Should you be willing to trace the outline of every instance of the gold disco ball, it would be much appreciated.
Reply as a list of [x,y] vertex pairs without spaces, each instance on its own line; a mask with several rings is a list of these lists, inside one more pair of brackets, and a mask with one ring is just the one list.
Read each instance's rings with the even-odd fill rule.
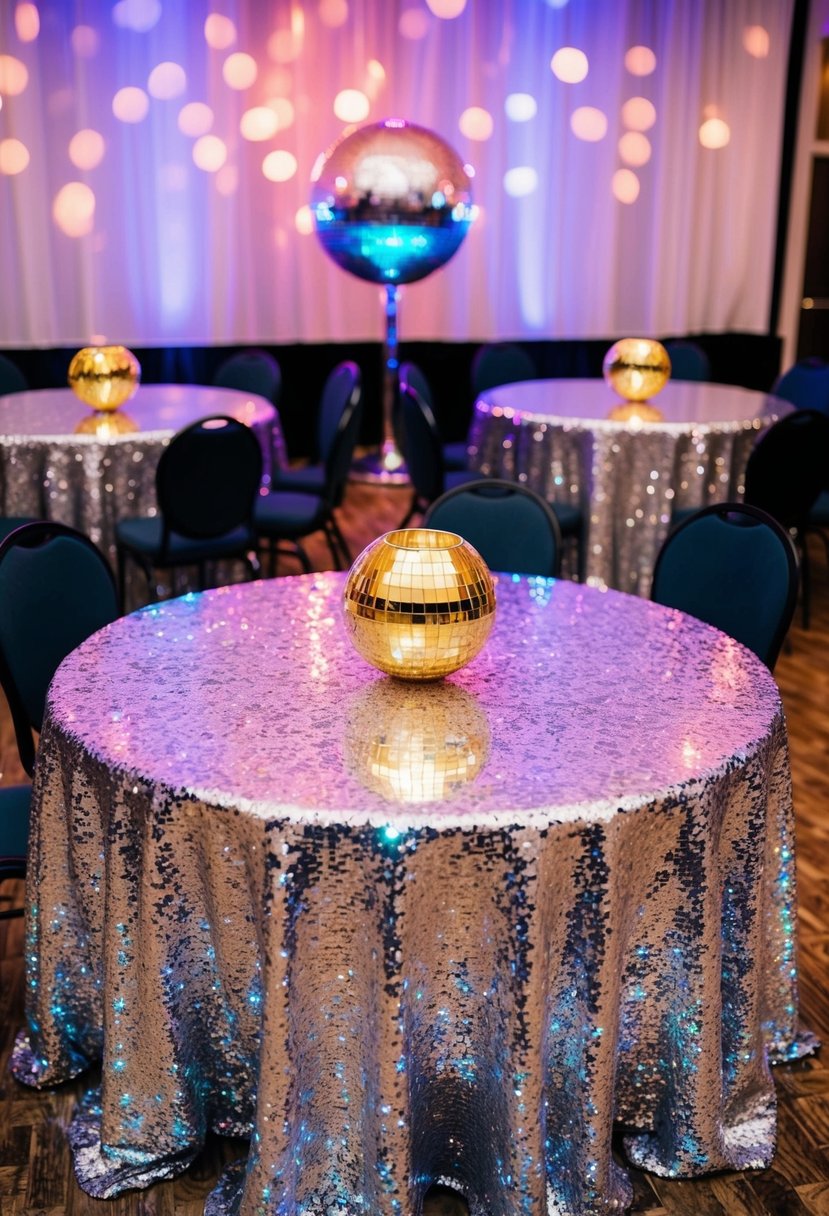
[[670,357],[664,346],[656,340],[644,338],[625,338],[614,343],[605,356],[603,363],[603,375],[609,386],[627,402],[645,402],[662,390],[670,377],[671,367]]
[[130,350],[120,345],[86,347],[77,352],[70,362],[68,373],[68,383],[77,396],[87,405],[97,411],[113,411],[133,396],[140,382],[141,370],[139,362]]
[[79,434],[93,435],[104,440],[123,435],[136,433],[139,429],[138,423],[127,414],[117,410],[97,411],[83,418],[74,428],[74,433]]
[[427,687],[377,679],[347,706],[344,753],[349,770],[365,787],[389,801],[416,804],[443,801],[465,785],[475,780],[488,758],[490,733],[486,716],[473,695],[451,683]]
[[427,528],[393,530],[374,541],[358,556],[348,575],[344,595],[344,618],[350,639],[364,659],[384,673],[408,680],[436,680],[468,664],[482,648],[494,622],[495,592],[489,569],[475,549],[456,534]]

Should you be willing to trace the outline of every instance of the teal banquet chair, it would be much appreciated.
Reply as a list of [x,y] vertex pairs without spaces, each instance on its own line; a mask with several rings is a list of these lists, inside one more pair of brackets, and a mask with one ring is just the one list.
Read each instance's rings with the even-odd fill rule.
[[[320,496],[325,493],[329,475],[328,464],[344,414],[358,406],[361,398],[361,374],[358,365],[352,361],[344,361],[337,364],[328,375],[322,390],[317,419],[317,463],[295,468],[280,470],[274,473],[273,485],[275,489]],[[332,506],[340,506],[345,481],[339,488],[339,498]]]
[[219,367],[213,377],[213,384],[219,387],[232,388],[262,396],[277,407],[281,395],[282,379],[280,366],[275,358],[265,351],[253,349],[235,354],[223,362]]
[[479,553],[492,571],[545,576],[558,576],[562,541],[558,523],[549,505],[531,489],[517,483],[498,479],[481,479],[449,490],[428,507],[424,519],[424,526],[456,533],[471,544]]

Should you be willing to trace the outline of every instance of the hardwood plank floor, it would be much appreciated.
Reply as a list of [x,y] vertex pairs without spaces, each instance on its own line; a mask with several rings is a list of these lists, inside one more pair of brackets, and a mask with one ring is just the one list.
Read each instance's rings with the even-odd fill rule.
[[[205,1198],[225,1164],[246,1151],[244,1143],[211,1138],[197,1161],[180,1178],[106,1202],[90,1199],[75,1184],[64,1133],[83,1080],[43,1094],[24,1089],[9,1078],[5,1064],[23,1012],[22,921],[0,921],[0,1215],[5,1216],[200,1216]],[[814,544],[814,617],[808,633],[796,623],[776,671],[788,717],[798,829],[801,997],[803,1023],[829,1042],[829,849],[829,571],[821,546]],[[812,1059],[775,1069],[779,1096],[779,1145],[772,1167],[765,1171],[718,1175],[691,1182],[670,1181],[634,1172],[635,1200],[632,1211],[653,1216],[829,1216],[829,1074],[822,1053]],[[342,527],[356,551],[376,536],[398,524],[408,504],[407,490],[351,485],[341,512]],[[0,716],[0,766],[3,782],[22,778],[8,715],[4,707]],[[458,1204],[452,1197],[435,1196],[429,1216],[457,1216]],[[309,546],[317,568],[330,568],[330,556],[321,540]],[[280,572],[292,573],[299,568],[286,559]]]

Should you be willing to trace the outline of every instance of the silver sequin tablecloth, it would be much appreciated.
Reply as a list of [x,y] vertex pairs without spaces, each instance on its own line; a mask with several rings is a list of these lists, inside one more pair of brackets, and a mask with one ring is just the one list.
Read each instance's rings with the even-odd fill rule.
[[786,732],[776,687],[767,669],[742,646],[689,617],[633,597],[553,580],[499,580],[497,622],[487,647],[469,667],[438,685],[408,685],[378,675],[351,650],[341,622],[342,575],[327,574],[234,586],[148,608],[105,628],[65,660],[52,685],[38,759],[27,892],[28,1032],[20,1032],[12,1066],[18,1079],[35,1087],[59,1083],[102,1060],[102,1088],[89,1092],[69,1130],[80,1185],[102,1198],[185,1169],[209,1129],[251,1136],[249,1155],[226,1173],[206,1204],[210,1216],[418,1214],[425,1189],[439,1180],[465,1193],[474,1216],[581,1216],[626,1207],[632,1192],[610,1149],[614,1122],[624,1125],[628,1159],[655,1172],[678,1177],[768,1164],[775,1144],[775,1098],[768,1058],[793,1059],[810,1044],[796,1031],[795,876]]
[[137,431],[108,438],[76,433],[75,428],[93,413],[67,388],[35,390],[0,396],[0,514],[52,519],[83,530],[115,563],[114,532],[119,518],[156,512],[155,473],[160,454],[175,432],[195,421],[214,414],[228,414],[251,426],[261,440],[265,480],[270,480],[271,469],[285,464],[284,446],[277,412],[271,403],[258,395],[217,387],[190,385],[141,385],[133,398],[119,412],[136,423]]
[[587,582],[648,596],[654,562],[669,529],[672,510],[743,497],[742,480],[749,454],[760,430],[793,407],[769,395],[727,385],[671,381],[652,403],[664,413],[664,421],[646,423],[613,421],[606,416],[619,402],[603,380],[556,379],[509,384],[489,390],[477,400],[469,438],[469,465],[483,474],[521,481],[550,501],[580,506],[586,523],[584,570]]

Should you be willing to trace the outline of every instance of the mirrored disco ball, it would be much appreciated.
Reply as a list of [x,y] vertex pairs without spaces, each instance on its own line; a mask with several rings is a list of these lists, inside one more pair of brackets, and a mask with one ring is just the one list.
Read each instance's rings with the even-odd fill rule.
[[69,386],[82,401],[96,411],[113,411],[133,396],[139,386],[141,374],[140,365],[134,354],[122,345],[104,345],[83,348],[74,355],[69,365],[67,377]]
[[462,243],[472,219],[471,173],[454,150],[441,138],[425,128],[397,119],[364,126],[341,138],[326,154],[312,189],[311,208],[319,240],[330,257],[344,269],[365,280],[388,284],[410,283],[422,279],[448,261]]

